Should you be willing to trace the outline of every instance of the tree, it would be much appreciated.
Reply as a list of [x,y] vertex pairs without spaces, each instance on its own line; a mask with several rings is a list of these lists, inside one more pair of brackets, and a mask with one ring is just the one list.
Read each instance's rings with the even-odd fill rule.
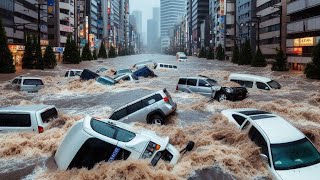
[[106,59],[107,58],[107,54],[104,42],[102,42],[100,48],[98,56],[98,58],[102,58]]
[[219,44],[216,51],[216,59],[220,60],[224,60],[225,56],[224,51],[221,44]]
[[287,58],[284,53],[281,49],[279,51],[277,48],[277,53],[276,55],[275,62],[273,62],[272,67],[272,71],[287,71],[289,70],[287,66]]
[[97,56],[97,51],[95,47],[94,50],[92,54],[92,56],[93,60],[97,60],[98,59]]
[[265,67],[267,66],[267,62],[260,49],[261,48],[258,48],[256,53],[251,63],[251,66],[254,67]]
[[243,48],[241,50],[238,64],[241,65],[247,65],[251,64],[252,58],[251,50],[251,46],[249,40],[246,40],[244,46],[243,44]]
[[201,58],[206,58],[206,52],[204,48],[202,47],[199,53],[198,57]]
[[44,67],[50,69],[55,69],[53,68],[57,65],[57,61],[55,55],[53,51],[53,49],[50,45],[46,47],[45,53],[43,58],[44,60]]
[[38,42],[36,37],[34,41],[35,47],[35,51],[34,55],[35,63],[35,68],[38,69],[42,69],[43,71],[44,67],[44,64],[42,54],[41,46]]
[[116,53],[115,48],[111,45],[110,49],[109,50],[109,57],[111,58],[115,58],[116,57]]
[[35,39],[29,35],[29,34],[26,36],[26,40],[24,46],[25,44],[25,49],[22,60],[22,68],[25,69],[33,69],[35,65],[34,56],[33,58],[34,47],[33,40],[31,39]]
[[6,33],[3,27],[1,19],[0,20],[0,73],[13,73],[17,70],[15,70],[15,66],[13,64],[13,57],[11,52],[8,47]]
[[67,37],[67,41],[65,47],[65,49],[63,55],[63,63],[70,64],[79,64],[81,60],[80,59],[80,54],[77,46],[76,43],[72,38],[71,34],[70,33]]
[[91,61],[93,59],[92,54],[89,47],[89,46],[88,42],[84,47],[82,51],[82,54],[81,59],[84,61]]
[[233,63],[237,64],[239,60],[239,49],[236,43],[235,42],[235,46],[233,51],[232,60]]
[[317,79],[320,80],[320,42],[313,48],[312,57],[312,62],[308,63],[305,69],[304,73],[306,74],[307,78],[313,79]]
[[214,59],[214,55],[213,48],[210,47],[208,51],[207,59],[210,60]]

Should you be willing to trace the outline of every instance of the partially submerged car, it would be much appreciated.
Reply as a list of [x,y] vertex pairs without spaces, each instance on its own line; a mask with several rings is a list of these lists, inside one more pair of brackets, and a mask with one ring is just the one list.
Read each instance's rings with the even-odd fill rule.
[[140,79],[135,75],[132,73],[129,73],[120,75],[114,77],[114,80],[118,82],[121,81],[136,81]]
[[106,76],[100,76],[96,78],[96,81],[101,84],[106,85],[114,85],[118,82],[116,80],[110,77]]
[[[111,120],[103,120],[87,116],[82,120],[78,121],[75,125],[73,125],[59,146],[54,158],[59,169],[64,170],[75,168],[80,168],[84,167],[91,169],[97,163],[105,161],[106,162],[111,162],[116,160],[139,159],[147,159],[155,167],[160,159],[171,164],[176,164],[181,156],[178,150],[174,146],[169,143],[169,137],[160,137],[153,131],[143,129],[137,130],[132,127],[134,126]],[[190,142],[185,150],[192,150],[194,143]]]
[[261,152],[260,156],[266,165],[273,179],[282,180],[299,180],[303,179],[314,180],[319,180],[320,164],[320,154],[319,152],[308,138],[300,131],[287,121],[275,114],[255,109],[231,109],[220,112],[229,119],[229,121],[237,126],[240,130],[248,130],[249,138],[260,148]]
[[136,63],[133,67],[133,68],[140,69],[146,66],[153,68],[156,66],[156,63],[151,60],[145,60],[147,61],[143,61]]
[[51,105],[43,105],[41,104],[39,105],[14,106],[5,107],[0,109],[0,132],[31,132],[42,133],[47,129],[48,123],[54,120],[58,117],[58,113],[56,108]]
[[175,112],[177,108],[177,104],[172,100],[171,96],[168,91],[164,89],[148,95],[132,102],[114,111],[109,118],[109,119],[121,121],[126,123],[135,122],[142,122],[150,124],[156,124],[161,125],[165,124],[166,117]]
[[100,75],[91,71],[87,69],[84,69],[80,77],[82,81],[83,80],[87,81],[89,80],[98,78]]
[[103,67],[104,68],[100,68],[100,69],[95,72],[97,73],[101,73],[107,71],[108,71],[108,69]]
[[157,75],[151,70],[146,66],[144,66],[144,67],[132,73],[136,76],[139,77],[146,77],[144,78],[151,77],[157,77]]
[[158,69],[171,70],[177,70],[177,66],[175,65],[163,63],[157,63],[155,67],[154,68],[154,69]]
[[130,69],[121,69],[117,70],[114,74],[115,75],[120,75],[125,74],[132,73],[132,70]]
[[21,91],[25,91],[29,93],[32,93],[37,92],[44,87],[44,84],[41,78],[35,77],[29,77],[19,76],[21,77],[16,77],[11,83],[12,88]]
[[231,73],[229,77],[229,81],[235,82],[244,87],[249,88],[264,90],[279,89],[281,89],[282,86],[276,81],[265,77],[248,74],[243,74]]
[[245,99],[248,95],[248,92],[246,88],[242,87],[224,87],[220,86],[216,80],[204,76],[201,76],[197,77],[184,77],[180,78],[176,87],[176,90],[179,91],[191,93],[197,93],[215,99],[219,101],[229,100],[234,101],[241,100]]
[[77,77],[81,76],[83,70],[75,69],[71,69],[69,70],[65,73],[65,77]]

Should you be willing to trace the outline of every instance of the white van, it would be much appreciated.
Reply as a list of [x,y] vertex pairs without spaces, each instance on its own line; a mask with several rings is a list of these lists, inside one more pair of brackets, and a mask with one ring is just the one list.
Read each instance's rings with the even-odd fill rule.
[[[54,158],[59,169],[63,170],[86,167],[90,169],[97,163],[104,161],[107,162],[111,162],[116,160],[139,159],[148,159],[154,167],[158,162],[161,159],[172,164],[176,164],[180,157],[180,153],[174,146],[169,143],[169,137],[160,137],[153,131],[144,129],[140,130],[134,129],[131,125],[111,120],[101,120],[87,116],[82,120],[78,121],[75,125],[73,125],[64,138],[59,147]],[[190,146],[190,141],[188,145],[183,151],[192,150],[194,143]]]
[[25,92],[32,93],[37,92],[44,87],[44,84],[41,78],[35,77],[27,77],[19,76],[21,77],[16,77],[11,83],[11,87],[14,89],[22,91],[27,91]]
[[76,77],[76,76],[80,77],[80,76],[83,71],[84,70],[75,69],[71,69],[67,71],[65,75],[65,77]]
[[0,108],[0,132],[30,132],[43,133],[47,127],[48,123],[58,117],[57,109],[53,106],[49,105],[29,105],[25,106],[12,106]]
[[229,81],[235,82],[239,84],[244,87],[249,88],[265,90],[277,89],[281,89],[282,86],[276,81],[269,78],[254,75],[246,74],[240,74],[232,73],[229,77]]
[[177,66],[176,65],[161,63],[157,63],[157,65],[153,68],[156,69],[164,69],[173,70],[177,70]]

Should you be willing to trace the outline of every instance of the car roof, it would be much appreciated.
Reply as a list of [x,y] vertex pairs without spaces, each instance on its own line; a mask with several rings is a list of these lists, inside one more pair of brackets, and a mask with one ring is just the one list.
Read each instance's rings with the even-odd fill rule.
[[264,82],[268,82],[272,80],[269,78],[264,77],[255,75],[248,74],[244,74],[232,73],[231,75],[230,73],[230,78],[238,77],[240,78],[253,79]]
[[255,120],[254,123],[260,127],[261,129],[267,136],[271,144],[277,144],[290,142],[299,140],[305,138],[305,135],[287,121],[282,118],[278,116],[275,116],[271,118]]
[[199,77],[181,77],[178,79],[201,79],[204,80],[209,79],[211,78],[201,77],[197,76]]
[[84,70],[76,69],[70,69],[67,71],[82,71]]
[[0,108],[0,112],[4,112],[13,111],[18,112],[33,111],[37,111],[48,108],[55,107],[51,105],[38,104],[40,105],[33,105],[17,106],[11,106]]
[[18,76],[20,77],[16,77],[15,79],[19,78],[26,79],[34,79],[41,80],[41,78],[39,77],[32,77],[22,76]]

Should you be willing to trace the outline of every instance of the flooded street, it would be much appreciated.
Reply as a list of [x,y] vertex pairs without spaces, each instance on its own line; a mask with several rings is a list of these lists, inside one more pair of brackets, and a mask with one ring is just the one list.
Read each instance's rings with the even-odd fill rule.
[[[292,123],[309,137],[320,151],[320,81],[307,80],[301,72],[272,72],[269,66],[265,68],[253,68],[249,66],[239,66],[227,62],[190,57],[188,62],[177,62],[174,56],[149,54],[128,56],[88,62],[83,62],[79,65],[59,65],[53,70],[38,71],[34,70],[22,70],[16,74],[4,75],[0,74],[0,107],[13,105],[42,104],[55,105],[59,111],[59,118],[50,125],[50,129],[41,134],[25,133],[18,133],[0,134],[0,179],[141,179],[272,179],[259,156],[260,152],[256,145],[250,141],[246,132],[242,132],[221,115],[222,110],[233,108],[255,108],[276,113]],[[175,166],[170,165],[163,162],[154,167],[142,160],[118,161],[111,163],[98,163],[91,171],[84,168],[65,171],[57,170],[54,163],[53,156],[65,134],[72,125],[86,115],[103,118],[108,118],[112,111],[132,101],[164,88],[169,91],[173,99],[178,105],[178,111],[169,117],[169,123],[165,126],[148,125],[139,121],[134,125],[156,131],[160,135],[170,137],[170,143],[181,150],[190,139],[195,142],[194,150],[184,155]],[[176,86],[180,77],[204,75],[216,80],[221,84],[227,83],[229,73],[247,73],[269,77],[279,82],[284,87],[279,90],[272,90],[267,92],[259,90],[249,90],[249,97],[243,101],[235,102],[228,101],[222,102],[213,101],[200,95],[177,92]],[[69,79],[64,77],[65,72],[70,68],[97,70],[103,67],[110,69],[131,68],[136,63],[148,60],[177,65],[179,70],[155,70],[156,78],[141,78],[137,83],[131,82],[122,82],[113,86],[104,86],[92,80],[83,82],[77,78]],[[8,81],[19,75],[41,77],[44,81],[45,87],[37,93],[28,94],[10,89]],[[112,75],[110,70],[105,75]]]

